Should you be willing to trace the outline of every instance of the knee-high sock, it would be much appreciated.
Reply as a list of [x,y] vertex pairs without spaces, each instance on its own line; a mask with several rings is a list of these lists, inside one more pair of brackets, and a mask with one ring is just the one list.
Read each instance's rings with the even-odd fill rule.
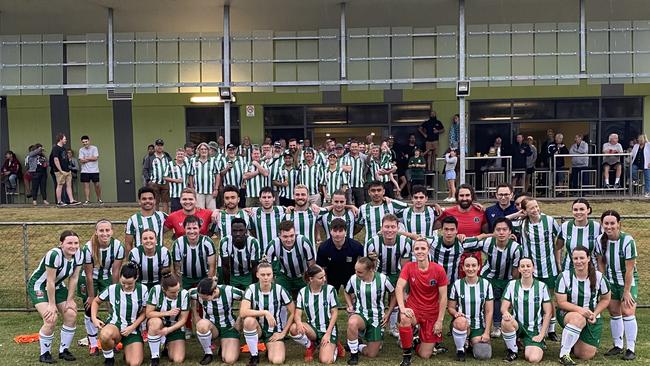
[[464,348],[467,337],[468,332],[466,330],[464,331],[459,330],[453,327],[452,334],[457,351],[464,351]]
[[398,317],[398,307],[394,308],[390,315],[389,320],[389,322],[391,329],[397,327]]
[[63,325],[61,329],[61,340],[59,350],[59,352],[63,352],[65,349],[69,349],[73,341],[74,336],[76,328],[77,327],[69,327],[65,325]]
[[45,335],[41,332],[39,332],[39,338],[40,348],[41,352],[40,353],[41,355],[47,352],[51,352],[52,343],[54,338],[54,334],[49,335]]
[[502,336],[504,340],[507,349],[508,349],[517,353],[518,349],[516,342],[516,333],[515,331],[511,332],[506,332],[502,331]]
[[252,356],[257,356],[258,354],[258,335],[256,330],[250,331],[248,331],[244,330],[244,337],[247,345],[248,345],[251,357]]
[[561,348],[559,356],[562,357],[570,353],[572,348],[576,343],[580,337],[581,329],[571,324],[567,324],[564,329],[562,333]]
[[108,350],[104,350],[103,348],[102,352],[105,359],[108,358],[114,358],[114,350],[112,349]]
[[296,336],[291,336],[292,339],[297,343],[305,347],[305,348],[309,348],[310,347],[312,343],[311,342],[305,334],[300,334]]
[[150,350],[152,359],[156,358],[160,358],[160,354],[161,336],[158,336],[148,335],[148,343]]
[[610,321],[611,335],[613,340],[614,346],[622,349],[623,347],[624,324],[622,316],[611,316]]
[[635,352],[635,346],[638,330],[636,316],[627,316],[623,318],[625,337],[627,345],[627,349],[632,350],[630,351]]
[[212,337],[212,333],[213,332],[209,331],[206,333],[198,333],[197,331],[197,337],[203,349],[205,355],[206,354],[211,354],[213,353],[211,347]]
[[91,347],[97,347],[97,329],[93,323],[90,317],[85,315],[84,318],[84,323],[90,348]]
[[555,329],[556,325],[557,322],[556,317],[553,316],[550,321],[548,328],[548,333],[555,333]]
[[359,343],[358,339],[354,339],[356,340],[347,340],[347,343],[350,349],[350,352],[354,354],[359,352]]
[[399,327],[400,340],[402,349],[405,350],[409,350],[412,348],[413,334],[413,329],[410,325],[406,327]]

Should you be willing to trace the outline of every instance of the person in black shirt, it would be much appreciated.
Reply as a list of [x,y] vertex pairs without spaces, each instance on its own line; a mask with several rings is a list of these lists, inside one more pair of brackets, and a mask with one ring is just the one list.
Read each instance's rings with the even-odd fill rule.
[[340,287],[345,286],[349,279],[355,272],[355,264],[358,258],[363,256],[363,247],[358,241],[351,239],[347,236],[346,223],[343,219],[337,218],[331,221],[330,230],[330,238],[319,245],[317,256],[317,264],[325,269],[327,277],[327,282],[331,285],[338,291]]
[[444,127],[441,122],[437,119],[437,115],[435,111],[431,111],[430,119],[421,124],[418,130],[425,139],[425,146],[426,150],[424,154],[427,158],[427,168],[430,170],[435,170],[435,162],[438,145],[439,135],[444,132]]
[[72,174],[69,167],[69,160],[66,149],[64,146],[67,142],[67,137],[62,133],[57,134],[57,142],[52,149],[50,157],[50,161],[52,169],[54,172],[56,180],[56,188],[55,190],[58,208],[68,205],[62,200],[62,193],[65,185],[65,188],[70,205],[78,205],[81,203],[74,199],[72,191]]
[[[564,145],[563,140],[563,134],[557,133],[555,136],[554,141],[548,145],[547,150],[548,155],[549,159],[549,167],[552,167],[554,161],[556,170],[563,170],[565,163],[565,158],[555,158],[555,154],[569,154],[568,148]],[[556,185],[559,185],[564,179],[567,173],[563,172],[556,172]]]

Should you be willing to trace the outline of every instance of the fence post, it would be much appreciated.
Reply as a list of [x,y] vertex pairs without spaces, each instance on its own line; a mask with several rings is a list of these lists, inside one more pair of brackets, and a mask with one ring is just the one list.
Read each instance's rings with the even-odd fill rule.
[[22,226],[23,242],[23,254],[24,276],[26,289],[25,296],[25,309],[29,309],[29,297],[27,288],[29,280],[29,262],[28,258],[29,254],[28,245],[28,233],[27,224],[23,222]]

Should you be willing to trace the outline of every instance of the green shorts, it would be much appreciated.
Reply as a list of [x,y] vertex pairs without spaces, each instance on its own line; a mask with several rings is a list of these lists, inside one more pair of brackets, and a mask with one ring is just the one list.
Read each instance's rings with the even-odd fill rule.
[[[610,284],[611,298],[611,300],[621,301],[623,297],[624,288],[625,287],[620,285],[614,284]],[[630,290],[633,299],[636,301],[638,297],[638,289],[637,285],[639,279],[635,278],[635,285],[632,286]]]
[[188,290],[189,290],[197,286],[198,282],[200,282],[201,278],[192,278],[184,277],[183,275],[182,280],[183,289]]
[[144,343],[141,335],[139,331],[137,331],[137,332],[121,338],[121,342],[124,347],[132,343]]
[[[596,319],[598,320],[593,324],[587,323],[580,333],[579,340],[589,345],[593,346],[597,348],[600,346],[600,342],[604,323],[602,316]],[[559,325],[564,328],[565,326],[564,319],[566,312],[558,309],[556,312],[556,317]]]
[[272,269],[275,276],[277,276],[281,271],[281,265],[279,261],[278,260],[274,260],[273,262],[272,260]]
[[282,286],[289,294],[294,293],[305,287],[306,283],[305,283],[303,278],[301,277],[292,278],[281,272],[276,278],[276,282]]
[[393,286],[394,287],[396,287],[397,282],[399,278],[399,273],[395,274],[387,275],[387,277],[390,282]]
[[483,335],[485,331],[485,328],[481,327],[481,328],[474,329],[470,329],[469,336],[468,334],[468,339],[470,340],[475,337],[479,337]]
[[[498,288],[505,292],[505,290],[510,280],[494,279],[488,279],[486,278],[491,285],[493,289],[493,290]],[[454,286],[449,286],[452,287]]]
[[[77,287],[77,295],[81,297],[84,304],[88,297],[87,285],[86,276],[80,276]],[[96,297],[112,284],[112,279],[104,279],[102,280],[93,280],[94,293]]]
[[217,270],[217,283],[219,284],[223,284],[224,278],[223,272],[223,268],[222,267],[218,267]]
[[246,275],[244,275],[238,276],[234,275],[230,277],[230,285],[239,289],[245,291],[252,282],[252,274],[250,273]]
[[[33,291],[33,285],[29,283],[28,287],[28,291],[29,297],[33,305],[40,303],[49,302],[47,291],[45,289]],[[55,304],[59,304],[67,301],[68,295],[68,290],[65,286],[61,286],[55,290]]]
[[555,277],[538,278],[536,279],[545,284],[546,284],[550,296],[553,297],[554,292],[556,283],[557,276]]
[[371,322],[363,316],[361,314],[357,314],[364,320],[365,325],[365,329],[361,334],[364,339],[368,342],[379,342],[383,341],[384,331],[383,327],[379,326],[377,327],[373,326]]
[[155,283],[140,283],[142,284],[146,287],[148,291],[152,289],[154,287],[160,283],[156,282],[153,282]]
[[517,335],[521,340],[525,348],[526,347],[533,346],[545,350],[546,348],[544,341],[540,342],[536,342],[531,339],[539,334],[537,333],[531,333],[524,329],[522,325],[520,323],[519,328],[518,332],[517,330]]
[[[308,323],[303,323],[306,324],[313,330],[316,335],[317,339],[316,338],[315,344],[320,344],[322,339],[325,335],[325,333],[319,331],[310,324]],[[338,337],[338,333],[336,325],[330,337],[330,343],[335,344],[337,343]]]
[[176,330],[166,336],[166,343],[181,340],[185,341],[185,333],[182,328],[177,330]]
[[239,339],[240,337],[240,333],[233,327],[224,327],[216,326],[216,327],[218,331],[218,337],[222,339]]

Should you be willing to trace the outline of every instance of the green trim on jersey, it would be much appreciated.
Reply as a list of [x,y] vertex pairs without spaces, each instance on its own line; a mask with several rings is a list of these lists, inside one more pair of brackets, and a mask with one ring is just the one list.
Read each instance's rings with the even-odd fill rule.
[[210,301],[201,300],[196,288],[189,290],[189,295],[191,299],[196,301],[203,311],[203,319],[209,320],[211,322],[216,326],[220,328],[230,328],[234,327],[236,318],[233,311],[235,301],[241,301],[244,295],[243,291],[232,286],[226,285],[216,285],[219,290],[219,295]]
[[150,216],[143,216],[140,211],[131,216],[127,221],[125,233],[134,237],[134,241],[133,246],[136,247],[141,245],[141,235],[144,230],[149,229],[153,230],[156,234],[158,245],[163,245],[164,231],[164,223],[168,215],[161,211],[156,211]]
[[[619,237],[616,241],[608,240],[605,251],[603,252],[604,248],[600,245],[601,237],[603,234],[597,238],[598,245],[596,247],[596,252],[598,256],[604,257],[605,263],[605,275],[611,284],[621,286],[625,286],[626,260],[635,260],[638,256],[634,238],[629,234],[621,231]],[[632,286],[636,286],[638,277],[637,268],[635,264],[633,276]]]
[[[101,301],[107,301],[110,305],[110,311],[106,323],[115,325],[121,331],[134,323],[145,307],[148,292],[146,287],[142,284],[136,283],[134,290],[129,293],[123,290],[121,284],[113,284],[98,296]],[[136,329],[132,334],[136,333]]]
[[213,241],[208,237],[200,234],[197,242],[193,247],[187,236],[182,236],[174,241],[172,249],[172,256],[175,263],[181,262],[181,270],[183,277],[191,279],[202,279],[208,275],[209,269],[208,258],[215,255],[215,246]]
[[219,160],[215,157],[208,157],[205,162],[202,162],[198,156],[192,158],[191,164],[192,174],[194,177],[194,188],[197,194],[212,194],[215,186],[216,176],[219,172]]
[[[186,289],[181,289],[176,299],[171,299],[166,296],[162,288],[162,285],[156,285],[149,291],[148,296],[147,305],[151,305],[155,307],[155,311],[160,312],[166,312],[175,309],[179,309],[182,311],[189,311],[190,306],[189,301],[189,293]],[[168,316],[162,317],[164,327],[168,327],[172,326],[179,321],[182,313],[180,313],[174,317]]]
[[89,264],[93,265],[93,280],[112,280],[112,267],[115,261],[125,259],[125,248],[119,240],[110,237],[108,245],[106,248],[99,248],[100,263],[96,264],[95,265],[92,250],[92,241],[87,242],[82,249],[82,253],[84,264]]
[[259,262],[261,258],[261,250],[259,242],[256,238],[247,235],[245,244],[243,248],[237,248],[234,244],[232,236],[226,236],[221,239],[219,246],[219,250],[222,261],[228,261],[231,257],[230,267],[231,275],[238,276],[250,275],[252,271],[252,262]]
[[465,278],[457,280],[453,285],[449,296],[449,300],[457,301],[457,309],[465,315],[469,321],[471,329],[485,328],[485,303],[494,299],[493,289],[489,281],[479,277],[477,283],[473,284],[469,284]]
[[172,266],[172,258],[170,253],[166,247],[160,246],[156,246],[154,256],[146,256],[143,245],[132,249],[129,255],[129,260],[139,264],[140,268],[140,272],[138,280],[148,287],[152,287],[155,285],[160,283],[162,269]]

